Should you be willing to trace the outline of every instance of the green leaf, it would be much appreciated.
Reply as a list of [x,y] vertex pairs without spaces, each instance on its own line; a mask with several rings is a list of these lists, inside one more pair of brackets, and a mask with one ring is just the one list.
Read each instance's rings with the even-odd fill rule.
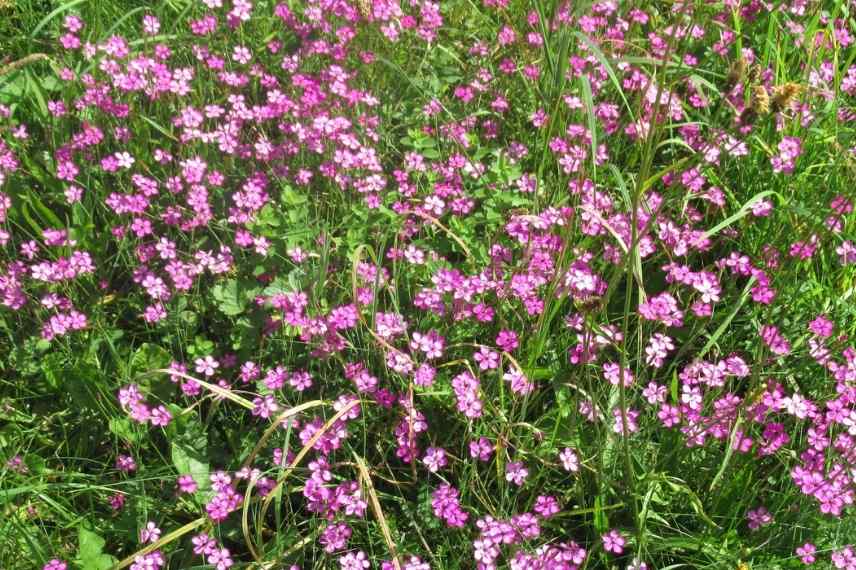
[[77,563],[83,568],[87,570],[107,570],[115,564],[116,558],[102,552],[105,544],[105,540],[98,534],[81,525],[78,530],[79,548]]
[[706,514],[702,502],[696,493],[683,481],[673,477],[669,477],[664,481],[675,491],[684,494],[687,498],[691,507],[699,517],[706,523],[712,527],[717,528],[721,528]]
[[141,433],[135,429],[129,418],[125,417],[114,417],[109,420],[108,427],[110,432],[130,443],[139,443],[141,440]]
[[132,376],[167,367],[170,363],[172,359],[170,353],[161,346],[148,343],[143,343],[134,353],[131,359],[130,366],[130,373]]
[[255,295],[255,290],[244,287],[236,280],[232,279],[216,284],[212,289],[212,294],[217,304],[218,309],[224,314],[228,316],[234,316],[242,314],[244,312],[249,296]]
[[10,104],[23,96],[26,90],[26,77],[24,74],[20,74],[13,80],[9,81],[0,87],[0,102]]
[[749,214],[753,206],[758,202],[770,195],[776,195],[781,198],[780,194],[772,190],[766,190],[756,194],[748,201],[736,212],[712,228],[705,232],[704,237],[709,238],[715,235],[720,231]]
[[41,370],[50,387],[56,390],[60,389],[63,383],[63,377],[62,373],[67,364],[66,359],[61,353],[50,353],[41,360]]
[[193,357],[202,357],[213,354],[214,349],[214,344],[212,341],[201,335],[194,336],[194,342],[186,348]]
[[598,533],[604,533],[608,530],[609,526],[608,518],[603,508],[603,502],[600,495],[595,497],[594,506],[594,524],[595,528]]
[[196,482],[201,492],[195,497],[201,506],[207,498],[207,493],[210,489],[210,463],[207,442],[207,438],[204,429],[195,415],[188,417],[182,418],[181,424],[178,428],[178,432],[170,437],[170,446],[172,463],[179,475],[191,475]]
[[50,353],[41,358],[41,369],[44,377],[51,388],[71,397],[75,405],[80,408],[94,408],[97,404],[94,391],[102,374],[94,365],[84,362],[72,363],[59,353]]
[[[277,228],[282,225],[283,219],[280,209],[272,207],[270,204],[266,204],[259,213],[254,222],[254,226],[266,226],[272,228]],[[283,202],[288,202],[284,198]]]
[[130,378],[137,382],[149,392],[164,400],[169,400],[175,388],[175,384],[164,374],[148,374],[153,371],[168,368],[172,360],[171,354],[161,346],[149,343],[143,343],[133,354],[128,371]]
[[197,483],[201,485],[207,481],[209,476],[209,464],[204,453],[196,449],[186,441],[180,439],[172,442],[171,447],[171,455],[173,463],[177,471],[181,475],[191,475]]
[[680,400],[679,395],[679,385],[677,371],[676,369],[673,373],[672,379],[670,385],[670,393],[672,398],[673,404],[677,405]]
[[284,186],[282,194],[282,200],[286,205],[291,206],[295,206],[303,204],[307,202],[308,198],[304,195],[300,193],[295,190],[290,186]]

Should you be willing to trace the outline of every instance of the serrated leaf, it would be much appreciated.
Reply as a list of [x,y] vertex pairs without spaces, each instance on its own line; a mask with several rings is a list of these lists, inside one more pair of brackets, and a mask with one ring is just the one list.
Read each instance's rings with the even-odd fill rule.
[[212,289],[212,295],[216,301],[218,309],[224,314],[228,316],[236,316],[243,312],[246,305],[246,300],[236,280],[229,280],[216,284]]

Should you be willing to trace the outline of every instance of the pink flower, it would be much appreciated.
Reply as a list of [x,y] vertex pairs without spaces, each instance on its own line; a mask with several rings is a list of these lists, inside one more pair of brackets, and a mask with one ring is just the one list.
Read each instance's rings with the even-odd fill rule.
[[667,391],[665,386],[660,385],[653,381],[646,386],[642,393],[650,405],[651,404],[665,403]]
[[632,372],[628,368],[623,368],[617,363],[610,362],[604,364],[603,367],[604,376],[612,385],[617,386],[621,383],[626,387],[631,386],[634,380]]
[[215,550],[217,547],[216,541],[210,537],[205,533],[200,533],[192,538],[191,541],[193,545],[193,553],[200,555],[207,555]]
[[515,367],[513,367],[503,375],[503,380],[508,382],[513,393],[524,395],[534,392],[535,386],[526,376],[523,372]]
[[215,548],[210,551],[207,556],[207,563],[215,566],[216,570],[225,570],[233,565],[233,560],[231,559],[229,550],[225,548]]
[[801,546],[796,549],[796,554],[804,564],[808,565],[814,563],[816,559],[815,554],[816,550],[816,546],[809,542],[808,542]]
[[125,495],[117,492],[108,498],[108,502],[111,508],[115,511],[120,511],[124,507],[125,501]]
[[192,475],[186,474],[178,477],[177,484],[179,492],[184,493],[194,493],[198,488],[198,486]]
[[839,256],[839,263],[842,265],[846,265],[856,263],[856,246],[851,241],[847,240],[834,249]]
[[810,322],[808,327],[811,333],[824,338],[827,338],[831,336],[834,330],[834,323],[824,315],[820,315]]
[[517,333],[511,330],[501,330],[496,339],[496,345],[503,350],[507,352],[512,352],[519,346]]
[[152,543],[157,542],[161,535],[161,531],[153,521],[149,521],[146,525],[140,532],[140,543]]
[[536,500],[533,510],[540,516],[544,518],[548,518],[558,513],[560,510],[559,502],[556,498],[551,496],[539,495]]
[[747,512],[748,526],[752,531],[757,530],[763,526],[767,526],[773,522],[773,516],[765,507],[761,506],[756,509]]
[[765,325],[761,327],[760,335],[765,344],[769,347],[772,353],[780,356],[787,355],[791,349],[790,344],[780,333],[778,328],[773,325]]
[[842,570],[856,570],[856,554],[852,545],[846,545],[838,550],[833,552],[831,556],[831,560],[835,568]]
[[754,202],[750,205],[751,211],[754,217],[764,217],[769,216],[773,209],[773,203],[766,199],[762,199]]
[[253,399],[253,404],[252,415],[261,417],[267,419],[279,409],[279,407],[273,395],[267,394],[263,397],[257,397]]
[[366,554],[362,551],[358,551],[355,553],[348,553],[338,559],[341,570],[364,570],[370,568],[370,563],[367,558]]
[[611,552],[615,554],[622,554],[626,543],[626,541],[622,535],[616,530],[614,529],[601,536],[604,549],[607,552]]
[[506,470],[505,477],[506,481],[511,482],[518,486],[522,486],[529,474],[529,472],[522,462],[509,462],[506,466]]
[[133,457],[125,455],[119,455],[116,460],[116,469],[126,472],[132,472],[136,470],[137,466],[133,458]]
[[566,447],[560,452],[559,457],[560,460],[564,469],[569,472],[578,472],[580,468],[580,464],[579,459],[575,451]]
[[480,370],[485,371],[498,368],[499,364],[499,353],[498,353],[483,346],[475,353],[474,358],[479,365]]
[[422,460],[428,470],[433,473],[437,473],[442,468],[446,466],[448,462],[446,458],[445,450],[441,448],[429,447],[426,452]]
[[446,522],[447,526],[459,528],[465,525],[469,516],[466,512],[462,510],[458,498],[459,493],[457,489],[447,484],[443,484],[434,491],[431,502],[434,515]]
[[470,457],[484,462],[489,460],[493,452],[493,446],[489,440],[485,437],[481,437],[477,440],[469,442]]
[[319,540],[323,547],[325,552],[330,553],[340,550],[346,547],[348,539],[352,536],[352,530],[347,524],[341,523],[328,525],[323,531]]
[[639,429],[637,422],[640,412],[632,409],[628,409],[622,414],[621,409],[617,407],[612,410],[614,419],[613,430],[616,433],[620,434],[624,433],[626,421],[626,430],[630,433],[636,433]]
[[160,22],[155,16],[151,15],[145,15],[142,20],[143,26],[143,30],[146,35],[156,35],[160,29]]
[[779,154],[770,158],[774,173],[792,174],[795,167],[796,160],[802,153],[801,139],[797,137],[785,136],[778,145]]
[[194,362],[196,367],[195,369],[197,373],[203,374],[208,377],[214,376],[216,369],[220,366],[219,362],[209,355],[203,358],[197,358]]

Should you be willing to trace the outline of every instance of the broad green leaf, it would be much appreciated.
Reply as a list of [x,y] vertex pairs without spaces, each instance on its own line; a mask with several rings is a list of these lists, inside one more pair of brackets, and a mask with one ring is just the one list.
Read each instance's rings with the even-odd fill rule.
[[238,281],[231,279],[224,282],[218,283],[212,288],[212,295],[217,303],[218,309],[224,314],[228,316],[234,316],[243,313],[246,305],[246,299],[242,292]]
[[142,440],[141,433],[137,430],[136,430],[128,417],[114,417],[109,420],[108,427],[110,432],[128,442],[134,443],[138,443]]
[[115,564],[116,559],[107,554],[103,553],[103,549],[106,542],[100,535],[81,525],[78,530],[78,534],[79,548],[77,562],[81,568],[88,570],[107,570]]
[[160,346],[148,343],[144,343],[135,351],[130,364],[130,371],[131,375],[136,375],[167,367],[173,359],[167,350]]
[[207,499],[207,492],[210,488],[210,462],[206,434],[196,415],[186,416],[176,423],[177,433],[168,430],[170,442],[170,450],[172,463],[179,475],[191,475],[196,482],[201,492],[197,494],[197,499],[200,505]]

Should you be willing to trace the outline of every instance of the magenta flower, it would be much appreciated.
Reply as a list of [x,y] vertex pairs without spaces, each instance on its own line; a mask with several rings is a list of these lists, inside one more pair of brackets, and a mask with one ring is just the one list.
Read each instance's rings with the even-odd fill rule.
[[626,545],[626,541],[617,529],[613,529],[601,536],[604,549],[607,552],[611,552],[615,554],[622,554],[624,550],[624,546]]
[[792,174],[795,167],[796,160],[802,153],[802,140],[797,137],[785,136],[778,145],[779,154],[774,156],[770,159],[773,168],[773,172],[788,174]]
[[761,506],[756,509],[747,512],[748,525],[751,531],[757,530],[763,526],[767,526],[773,522],[773,516],[765,507]]
[[761,327],[760,335],[765,344],[769,347],[772,353],[781,356],[788,354],[791,348],[789,343],[780,333],[778,328],[773,325],[765,325]]
[[816,559],[815,554],[816,550],[816,546],[809,541],[796,549],[796,554],[804,564],[808,565],[814,563]]
[[618,363],[609,362],[603,364],[604,377],[613,385],[617,387],[620,383],[627,387],[631,386],[634,380],[633,374],[629,369],[621,367]]
[[518,486],[522,486],[529,474],[529,472],[522,462],[509,462],[506,466],[505,478],[507,482],[511,482]]
[[200,555],[207,555],[215,550],[217,547],[216,541],[210,537],[207,533],[201,533],[192,537],[191,541],[193,545],[193,553]]
[[834,330],[834,323],[824,315],[818,315],[815,319],[810,322],[808,327],[810,332],[822,338],[827,338],[831,336]]
[[330,553],[340,550],[346,547],[348,539],[352,536],[352,530],[347,524],[341,523],[328,525],[322,533],[319,541],[324,548],[325,552]]
[[833,552],[831,556],[831,560],[834,567],[840,570],[856,570],[856,553],[852,545],[846,545],[840,549]]
[[229,568],[233,565],[233,560],[231,559],[229,550],[225,548],[213,548],[207,554],[207,563],[211,565],[215,566],[216,570],[225,570]]
[[493,452],[494,448],[493,444],[485,437],[481,437],[477,440],[471,441],[469,444],[470,457],[484,462],[489,460]]
[[446,522],[447,526],[452,527],[463,527],[467,522],[469,515],[461,509],[458,497],[459,493],[457,489],[446,484],[443,484],[435,490],[432,496],[432,508],[435,515]]
[[559,460],[561,461],[563,469],[569,472],[578,472],[580,468],[580,463],[579,458],[575,451],[566,447],[559,454]]
[[517,333],[511,330],[501,330],[496,339],[496,345],[503,350],[510,353],[514,351],[519,346]]
[[144,544],[157,542],[161,535],[161,531],[153,521],[149,521],[144,528],[140,530],[140,543]]
[[338,559],[341,570],[364,570],[370,568],[370,563],[365,553],[360,550],[360,551],[348,553]]
[[221,364],[211,356],[209,355],[203,358],[197,358],[194,363],[196,372],[204,375],[207,377],[213,376]]
[[136,556],[130,567],[131,570],[158,570],[165,566],[166,561],[161,552],[159,551],[155,551],[149,554]]
[[544,518],[549,518],[556,514],[560,511],[560,506],[558,501],[555,497],[542,495],[539,495],[536,500],[533,510],[540,516]]
[[108,497],[108,502],[111,508],[115,511],[120,511],[124,506],[126,498],[124,494],[118,492]]
[[844,240],[835,250],[839,257],[839,263],[842,265],[847,265],[856,263],[856,245],[849,240]]
[[479,369],[483,371],[492,370],[498,368],[500,363],[499,353],[498,353],[483,346],[474,354],[474,360],[479,364]]
[[429,447],[426,452],[422,460],[429,472],[435,473],[447,465],[448,461],[446,455],[445,450],[441,448]]
[[179,492],[184,493],[194,493],[198,488],[198,486],[192,475],[186,474],[178,477],[177,484]]

